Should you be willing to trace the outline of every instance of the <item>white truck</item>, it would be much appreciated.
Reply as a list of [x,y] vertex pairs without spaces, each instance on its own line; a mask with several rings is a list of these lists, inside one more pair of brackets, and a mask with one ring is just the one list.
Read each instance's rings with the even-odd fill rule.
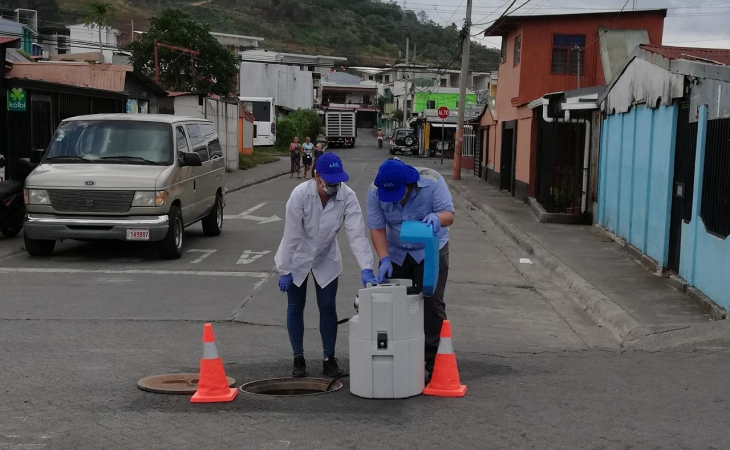
[[352,110],[343,110],[327,109],[324,114],[326,135],[328,145],[333,146],[338,145],[350,147],[354,147],[357,135],[356,118],[356,112]]

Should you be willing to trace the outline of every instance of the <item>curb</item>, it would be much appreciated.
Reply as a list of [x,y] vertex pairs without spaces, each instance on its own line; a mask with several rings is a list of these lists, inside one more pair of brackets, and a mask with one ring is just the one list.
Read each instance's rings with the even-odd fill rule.
[[632,341],[651,334],[652,329],[638,321],[619,305],[587,281],[526,233],[519,229],[514,223],[492,207],[478,204],[466,197],[465,193],[466,189],[452,180],[446,180],[450,188],[458,193],[461,198],[480,211],[515,243],[545,267],[556,279],[559,283],[574,295],[584,310],[600,325],[608,329],[619,341],[622,345],[628,341]]
[[241,185],[232,188],[226,187],[226,194],[235,192],[250,187],[267,182],[268,181],[281,177],[290,173],[291,172],[287,170],[287,171],[269,176],[261,178],[248,181]]

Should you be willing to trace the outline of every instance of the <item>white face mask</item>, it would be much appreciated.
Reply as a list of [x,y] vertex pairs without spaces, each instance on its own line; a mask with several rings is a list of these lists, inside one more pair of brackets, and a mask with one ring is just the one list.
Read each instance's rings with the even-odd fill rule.
[[340,188],[340,183],[334,184],[329,185],[324,183],[324,180],[322,180],[321,186],[324,192],[331,196],[336,196]]

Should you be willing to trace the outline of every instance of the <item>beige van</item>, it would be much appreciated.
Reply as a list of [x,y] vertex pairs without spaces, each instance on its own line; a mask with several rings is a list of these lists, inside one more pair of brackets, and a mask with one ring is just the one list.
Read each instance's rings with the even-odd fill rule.
[[177,259],[183,254],[183,229],[201,220],[205,235],[219,236],[223,225],[225,161],[214,124],[210,121],[165,115],[110,114],[83,116],[66,119],[60,124],[39,165],[26,180],[24,193],[27,213],[24,235],[26,249],[31,256],[47,256],[51,254],[58,239],[94,240],[99,239],[156,242],[161,256],[168,259]]

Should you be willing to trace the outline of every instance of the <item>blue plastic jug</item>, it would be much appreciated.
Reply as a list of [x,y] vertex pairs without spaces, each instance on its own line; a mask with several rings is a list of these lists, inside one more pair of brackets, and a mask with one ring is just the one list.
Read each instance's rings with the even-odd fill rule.
[[400,238],[402,242],[425,244],[424,273],[422,288],[423,296],[430,296],[434,294],[439,274],[439,237],[434,233],[431,225],[416,221],[403,221],[401,228]]

